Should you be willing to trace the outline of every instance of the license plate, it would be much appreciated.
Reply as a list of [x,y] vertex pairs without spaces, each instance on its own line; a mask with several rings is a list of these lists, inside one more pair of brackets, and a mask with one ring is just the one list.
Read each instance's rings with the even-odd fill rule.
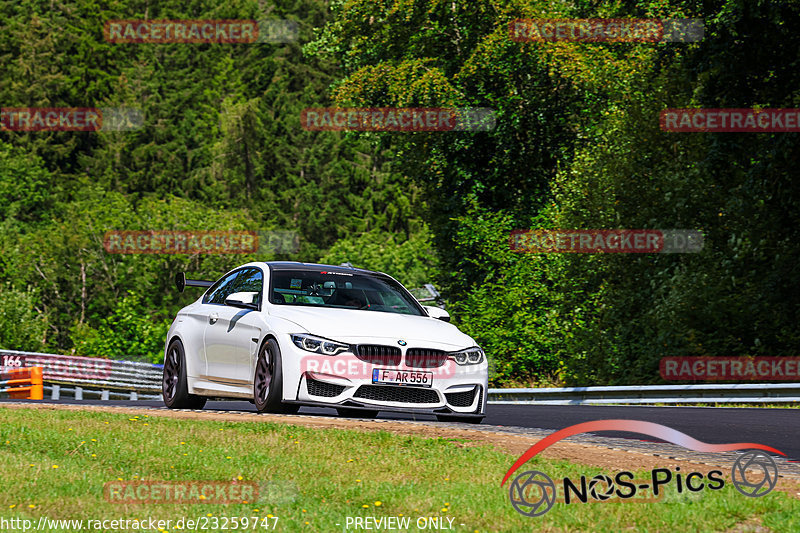
[[404,385],[409,385],[425,387],[431,387],[433,380],[433,372],[423,372],[403,370],[383,369],[373,369],[372,378],[372,383]]

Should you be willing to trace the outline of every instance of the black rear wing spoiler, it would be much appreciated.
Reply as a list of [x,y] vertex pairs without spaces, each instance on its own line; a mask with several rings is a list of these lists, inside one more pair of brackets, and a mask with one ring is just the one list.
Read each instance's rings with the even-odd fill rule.
[[183,292],[186,286],[204,287],[206,288],[211,286],[215,283],[213,281],[195,280],[186,279],[185,273],[181,272],[176,275],[175,280],[176,285],[179,292]]

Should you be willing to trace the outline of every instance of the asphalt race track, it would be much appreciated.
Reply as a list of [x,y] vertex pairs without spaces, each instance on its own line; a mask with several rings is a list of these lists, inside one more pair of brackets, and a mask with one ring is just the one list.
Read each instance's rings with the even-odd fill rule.
[[[544,406],[522,405],[490,405],[483,425],[551,430],[558,430],[578,423],[603,419],[631,419],[648,421],[664,425],[685,433],[696,439],[709,443],[727,443],[750,442],[768,445],[785,452],[789,461],[800,461],[800,409],[673,407],[607,406]],[[161,401],[138,401],[62,400],[57,403],[166,408]],[[255,412],[254,406],[246,401],[208,401],[205,410]],[[413,416],[387,412],[380,414],[379,419],[430,421],[435,422],[434,416]],[[299,414],[308,415],[337,416],[334,409],[302,407]],[[597,436],[643,440],[641,435],[616,432],[599,432]],[[480,429],[481,425],[467,425],[472,429]],[[21,400],[0,400],[0,403],[10,401],[21,402]]]

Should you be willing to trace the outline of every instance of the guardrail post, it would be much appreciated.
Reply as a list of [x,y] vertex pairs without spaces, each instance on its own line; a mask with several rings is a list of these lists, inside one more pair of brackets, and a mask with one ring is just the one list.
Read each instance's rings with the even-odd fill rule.
[[108,401],[109,399],[109,391],[107,390],[102,390],[101,393],[101,400],[104,401]]
[[136,391],[131,391],[130,396],[130,400],[133,401],[137,401],[138,399],[138,395]]
[[31,370],[31,387],[29,399],[34,400],[41,400],[44,398],[43,375],[43,367],[33,367]]
[[56,384],[53,384],[52,387],[51,399],[54,400],[60,400],[60,386]]
[[83,400],[83,389],[80,387],[75,387],[74,399],[77,400]]

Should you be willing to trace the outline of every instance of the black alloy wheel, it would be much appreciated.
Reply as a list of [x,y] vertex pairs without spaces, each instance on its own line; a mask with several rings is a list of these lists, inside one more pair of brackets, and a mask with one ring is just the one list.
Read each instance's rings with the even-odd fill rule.
[[185,353],[181,340],[175,339],[169,344],[164,365],[162,381],[162,394],[163,400],[167,407],[173,409],[202,409],[206,402],[206,398],[189,394],[186,374]]

